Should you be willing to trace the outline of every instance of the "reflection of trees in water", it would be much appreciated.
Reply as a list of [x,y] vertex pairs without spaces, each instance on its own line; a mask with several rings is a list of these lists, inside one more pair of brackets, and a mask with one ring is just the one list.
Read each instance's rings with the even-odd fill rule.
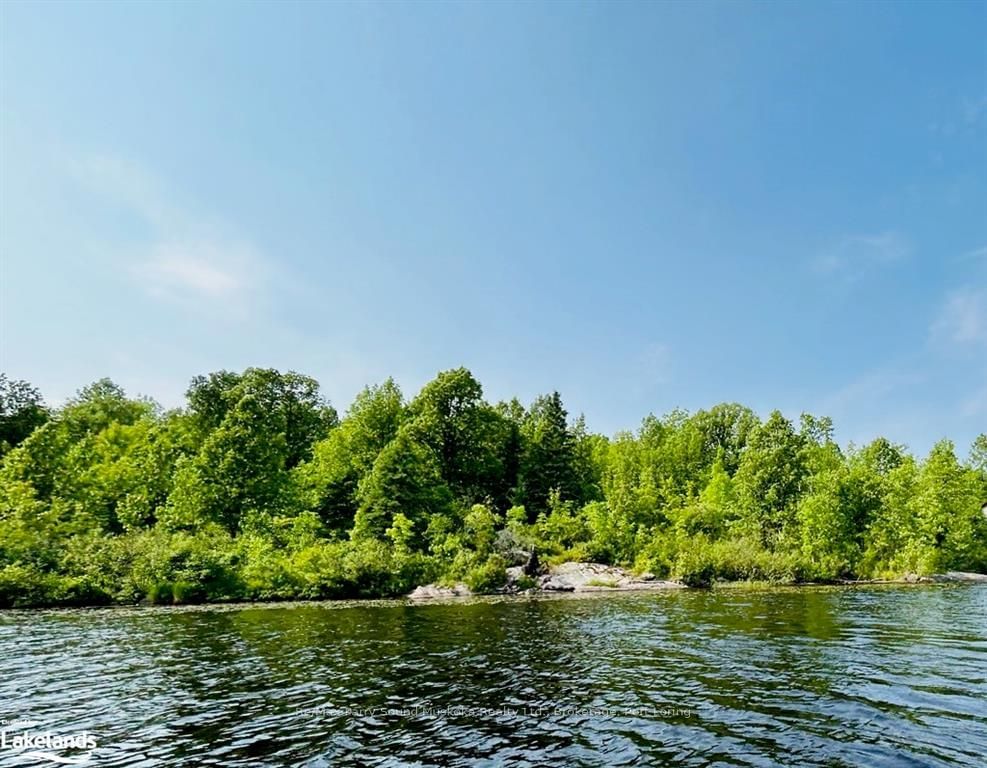
[[[876,744],[890,728],[898,750],[907,738],[930,745],[939,723],[978,705],[961,698],[962,691],[987,694],[980,673],[987,639],[976,623],[983,613],[977,590],[901,589],[851,589],[686,591],[564,599],[413,605],[401,603],[232,609],[80,612],[63,632],[50,617],[45,647],[66,654],[60,636],[73,636],[79,662],[92,668],[85,688],[64,679],[52,705],[73,695],[89,709],[107,759],[120,764],[141,754],[167,765],[298,764],[313,760],[353,766],[381,759],[438,764],[527,757],[536,764],[571,764],[584,755],[590,762],[619,759],[640,764],[683,763],[692,754],[714,763],[742,753],[767,762],[793,755],[812,765],[824,751],[843,759],[854,743]],[[902,704],[910,695],[942,710],[933,722]],[[594,708],[626,713],[617,717],[556,712],[556,708]],[[429,707],[483,708],[494,712],[424,712]],[[957,683],[946,693],[911,683],[948,685],[950,674]],[[641,708],[695,710],[697,714],[629,711]],[[368,708],[412,710],[408,713],[367,712]]]
[[[578,683],[554,671],[572,662],[572,638],[557,625],[557,608],[550,603],[483,603],[413,606],[399,604],[339,608],[314,606],[236,610],[161,612],[137,642],[159,664],[166,660],[170,689],[164,711],[168,739],[186,756],[228,750],[228,758],[271,755],[308,759],[325,749],[364,752],[385,744],[387,735],[430,739],[418,746],[439,756],[463,741],[517,737],[517,724],[509,717],[482,717],[472,713],[367,715],[365,709],[487,708],[551,707],[571,703]],[[313,707],[358,710],[353,714],[312,714]]]
[[268,690],[266,663],[252,653],[237,630],[233,613],[222,611],[174,611],[160,610],[149,616],[138,616],[132,621],[139,635],[135,644],[157,668],[163,671],[170,684],[167,694],[159,698],[156,724],[163,727],[163,732],[156,735],[153,746],[178,759],[208,755],[218,746],[229,744],[237,738],[236,732],[256,711],[258,702]]
[[[577,631],[595,642],[570,644],[585,655],[586,683],[606,703],[617,708],[646,704],[660,710],[692,709],[691,716],[677,713],[632,719],[632,729],[649,734],[650,743],[638,746],[652,759],[681,759],[681,755],[661,749],[660,743],[709,744],[709,760],[730,758],[730,748],[721,753],[712,747],[758,743],[758,728],[779,727],[787,718],[799,716],[789,694],[799,690],[799,696],[823,696],[832,684],[822,660],[826,645],[842,637],[833,596],[821,591],[730,591],[673,592],[608,600],[608,604],[586,615]],[[759,747],[769,754],[778,750],[770,734]]]

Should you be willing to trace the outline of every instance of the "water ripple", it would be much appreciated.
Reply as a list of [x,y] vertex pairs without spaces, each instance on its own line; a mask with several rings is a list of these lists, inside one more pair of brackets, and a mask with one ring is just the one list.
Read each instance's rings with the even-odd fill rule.
[[[0,612],[0,714],[10,735],[25,730],[13,720],[38,721],[27,729],[70,735],[87,730],[99,740],[93,764],[111,766],[550,766],[645,765],[708,766],[983,766],[987,743],[987,589],[973,587],[682,592],[569,599],[419,605],[392,602],[185,609],[146,609]],[[0,752],[0,765],[33,763],[9,748]]]

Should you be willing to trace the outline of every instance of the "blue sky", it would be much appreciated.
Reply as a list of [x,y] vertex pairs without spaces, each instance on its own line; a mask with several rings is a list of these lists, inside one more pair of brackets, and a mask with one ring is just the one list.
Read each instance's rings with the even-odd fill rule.
[[759,410],[831,415],[843,442],[885,435],[923,453],[940,436],[955,439],[962,454],[987,418],[987,3],[716,3],[62,4],[0,4],[0,362],[5,373],[34,382],[55,403],[102,375],[173,406],[194,374],[261,364],[313,374],[341,411],[362,386],[393,375],[410,396],[439,370],[466,364],[479,377],[490,400],[556,390],[600,432],[636,427],[644,414],[739,400]]

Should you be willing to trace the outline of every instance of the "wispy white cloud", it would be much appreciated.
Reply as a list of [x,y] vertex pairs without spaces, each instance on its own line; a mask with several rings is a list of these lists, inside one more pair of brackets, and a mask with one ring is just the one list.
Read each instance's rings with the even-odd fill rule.
[[822,397],[811,411],[833,417],[839,441],[844,444],[866,445],[879,436],[905,445],[918,454],[923,454],[939,439],[948,433],[963,434],[954,426],[967,418],[957,415],[959,403],[953,401],[946,405],[929,399],[929,392],[943,390],[942,371],[925,360],[904,360],[867,371],[848,379],[843,386]]
[[166,194],[160,181],[140,165],[120,156],[103,154],[78,158],[71,164],[74,175],[90,190],[140,221],[147,233],[147,242],[125,254],[126,270],[140,287],[155,299],[192,303],[208,302],[221,305],[226,311],[247,312],[261,298],[270,267],[260,252],[249,241],[229,232],[202,213],[193,213],[186,207],[176,204],[172,196]]
[[843,237],[821,252],[812,260],[811,265],[815,273],[839,278],[849,282],[857,281],[874,270],[900,262],[907,258],[911,251],[911,246],[908,240],[898,232],[886,231],[882,233],[850,235]]
[[931,122],[928,127],[931,133],[943,138],[948,139],[971,132],[977,131],[987,112],[987,95],[974,96],[976,97],[964,96],[956,102],[942,115],[942,119]]
[[252,291],[249,276],[255,269],[256,256],[249,246],[238,246],[226,243],[220,246],[213,242],[177,242],[173,243],[160,243],[154,246],[148,258],[133,268],[133,273],[147,290],[156,296],[178,298],[188,295],[215,300],[229,300],[241,298]]
[[959,290],[950,295],[932,327],[932,336],[934,340],[958,346],[982,345],[987,344],[987,289],[968,287]]
[[102,153],[70,157],[68,162],[71,172],[78,181],[92,192],[137,216],[154,229],[162,232],[173,229],[186,227],[185,217],[172,205],[167,202],[159,181],[143,166],[119,155]]
[[922,375],[914,372],[899,370],[874,370],[854,378],[842,387],[824,398],[820,405],[820,412],[837,417],[858,409],[871,407],[884,401],[897,392],[913,387],[923,380]]
[[963,258],[973,260],[987,260],[987,245],[984,245],[966,252],[963,254]]

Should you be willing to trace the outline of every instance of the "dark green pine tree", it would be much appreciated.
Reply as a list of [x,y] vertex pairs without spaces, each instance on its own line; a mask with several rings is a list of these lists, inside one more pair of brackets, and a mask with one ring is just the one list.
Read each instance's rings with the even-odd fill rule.
[[575,443],[574,436],[567,423],[567,414],[558,391],[551,394],[539,397],[532,405],[522,426],[522,436],[524,443],[519,476],[518,501],[524,505],[531,522],[547,509],[549,496],[553,490],[557,490],[562,500],[580,501],[580,489],[575,463]]

